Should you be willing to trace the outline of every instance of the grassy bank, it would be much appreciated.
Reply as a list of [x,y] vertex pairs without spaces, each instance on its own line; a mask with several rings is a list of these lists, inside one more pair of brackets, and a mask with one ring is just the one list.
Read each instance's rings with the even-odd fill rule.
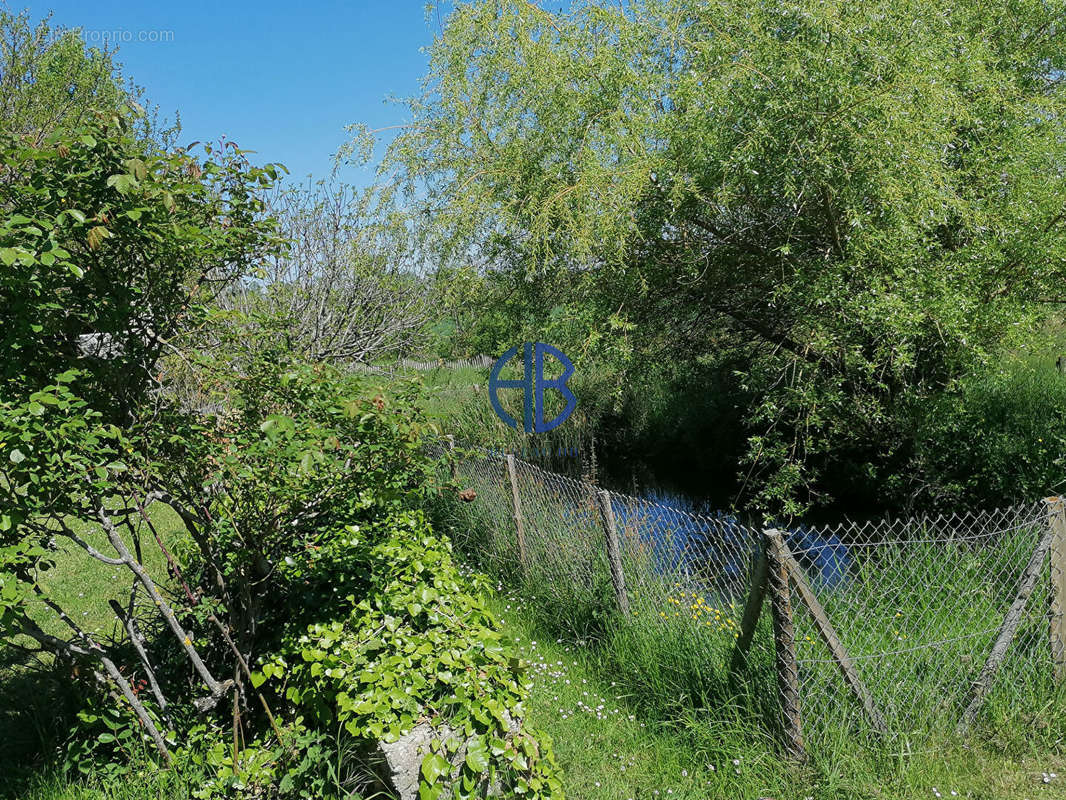
[[[493,604],[504,631],[517,643],[527,661],[531,695],[526,711],[532,724],[550,734],[564,772],[568,796],[577,800],[633,800],[640,798],[703,800],[770,797],[776,800],[836,800],[840,798],[923,800],[939,796],[992,800],[1066,797],[1066,763],[1061,751],[1021,754],[988,746],[947,749],[928,748],[873,752],[854,749],[845,742],[801,767],[781,759],[770,739],[750,726],[712,723],[693,712],[668,717],[653,712],[642,700],[610,677],[614,665],[590,644],[560,640],[538,625],[526,602],[500,584]],[[200,782],[198,775],[156,772],[147,761],[130,776],[110,779],[107,764],[94,765],[87,776],[69,780],[43,764],[16,782],[7,779],[2,786],[2,796],[27,800],[129,800],[190,798]],[[15,765],[3,754],[0,775],[11,779]],[[3,696],[13,702],[7,686]]]
[[[701,646],[692,640],[693,629],[668,621],[651,637],[634,628],[616,627],[606,639],[593,636],[598,619],[558,605],[546,616],[542,590],[534,604],[513,584],[500,582],[492,604],[504,631],[518,644],[528,665],[531,694],[526,711],[532,724],[552,736],[569,797],[592,800],[773,798],[777,800],[868,798],[872,800],[962,797],[980,800],[1066,797],[1066,756],[1060,736],[1036,717],[1031,727],[999,726],[994,737],[966,742],[896,740],[876,749],[856,742],[846,729],[814,751],[808,764],[800,766],[783,759],[767,727],[752,722],[751,708],[774,705],[772,681],[759,696],[728,698],[727,687],[706,691],[715,671],[706,668],[715,656],[711,645],[730,632],[707,624]],[[22,665],[8,664],[0,678],[0,796],[30,800],[140,800],[144,798],[191,798],[203,775],[156,772],[147,758],[130,774],[118,775],[107,762],[82,764],[82,774],[60,770],[52,756],[66,731],[64,714],[69,708],[60,676],[33,681]],[[88,630],[105,632],[110,623],[107,598],[123,599],[129,587],[107,567],[85,570],[79,554],[64,552],[48,578],[51,590],[67,597]],[[173,520],[158,520],[168,543],[177,543],[177,526]],[[145,547],[145,558],[159,559],[155,545]],[[560,633],[561,620],[571,627],[570,635]],[[704,668],[704,684],[691,682]]]
[[[615,609],[598,516],[580,503],[580,486],[527,470],[517,473],[524,523],[524,568],[519,563],[509,487],[490,461],[463,464],[464,484],[476,489],[474,502],[449,504],[438,520],[480,568],[497,578],[510,606],[505,617],[540,649],[528,653],[544,686],[533,692],[539,720],[559,742],[577,796],[629,797],[646,791],[631,775],[614,775],[613,785],[596,776],[621,746],[589,751],[589,743],[631,736],[630,753],[656,752],[655,762],[680,764],[685,773],[655,774],[663,789],[683,793],[690,784],[705,797],[937,797],[1003,797],[1066,796],[1059,774],[1066,769],[1064,690],[1052,683],[1045,611],[1034,599],[971,735],[959,737],[953,727],[1016,590],[1019,575],[1046,523],[1030,515],[982,521],[974,532],[995,531],[994,545],[949,540],[934,546],[924,540],[943,535],[935,527],[903,532],[904,547],[861,555],[837,591],[818,591],[851,652],[865,656],[860,670],[882,705],[892,733],[883,740],[872,733],[810,622],[797,610],[796,620],[809,761],[803,768],[784,765],[777,746],[779,719],[768,613],[762,616],[747,670],[735,680],[729,669],[743,596],[717,598],[704,579],[668,576],[639,546],[622,552],[631,612],[623,619]],[[628,710],[595,733],[585,730],[562,698],[587,703],[571,691],[575,677],[598,684],[598,697],[623,702]],[[556,674],[564,664],[573,675]]]
[[595,648],[554,638],[534,621],[529,608],[518,595],[502,592],[496,608],[508,632],[518,641],[530,665],[532,692],[528,713],[534,725],[550,734],[566,776],[567,795],[578,800],[636,800],[640,798],[676,798],[680,800],[735,800],[739,798],[786,800],[892,799],[901,800],[960,797],[976,800],[1017,800],[1066,797],[1066,755],[1058,748],[1023,754],[1010,747],[998,748],[992,744],[913,748],[904,743],[893,749],[872,750],[853,747],[844,736],[831,751],[823,751],[802,767],[785,761],[768,738],[739,721],[733,725],[709,722],[693,711],[670,718],[650,713],[646,706],[610,677],[614,665]]

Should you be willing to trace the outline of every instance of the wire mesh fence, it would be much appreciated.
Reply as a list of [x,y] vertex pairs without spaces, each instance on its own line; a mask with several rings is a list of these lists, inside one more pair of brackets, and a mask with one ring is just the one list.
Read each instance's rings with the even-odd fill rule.
[[787,749],[801,756],[807,746],[834,735],[918,738],[938,730],[961,732],[971,724],[1024,724],[1063,707],[1066,583],[1066,520],[1061,502],[1044,502],[988,512],[766,530],[725,514],[703,515],[616,493],[549,472],[509,456],[474,450],[456,461],[456,479],[476,496],[463,505],[457,546],[497,578],[518,589],[542,612],[577,632],[605,623],[678,661],[660,668],[699,675],[702,696],[762,718],[780,734]]
[[[847,546],[839,551],[842,580],[833,588],[816,579],[810,586],[832,623],[834,631],[874,699],[889,731],[910,734],[933,726],[959,727],[979,692],[984,692],[986,709],[1024,717],[1056,695],[1050,640],[1051,604],[1046,592],[1034,591],[1050,584],[1048,559],[1038,557],[1010,648],[1001,665],[976,689],[1011,609],[1025,587],[1029,566],[1049,532],[1048,509],[1042,504],[987,512],[837,526],[821,530],[813,539],[834,538]],[[807,617],[801,619],[796,642],[804,703],[824,716],[857,724],[859,709],[839,677],[839,669]],[[816,546],[793,550],[798,560],[809,562],[821,555]]]

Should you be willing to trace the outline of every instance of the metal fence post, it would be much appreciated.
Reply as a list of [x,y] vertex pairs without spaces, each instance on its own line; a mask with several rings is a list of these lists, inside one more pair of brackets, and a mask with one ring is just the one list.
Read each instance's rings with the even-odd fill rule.
[[771,597],[776,659],[775,658],[779,701],[781,706],[785,749],[789,756],[797,760],[805,760],[806,754],[802,730],[802,713],[789,580],[789,566],[785,555],[783,536],[775,529],[764,531],[768,563],[767,584]]
[[516,531],[520,566],[524,572],[528,565],[522,513],[514,458],[513,454],[506,454],[506,465],[510,483],[512,500],[512,508]]
[[615,519],[611,502],[611,495],[609,491],[602,490],[597,493],[601,522],[604,532],[612,582],[617,604],[623,616],[628,615],[629,611],[628,598],[626,593],[625,582]]

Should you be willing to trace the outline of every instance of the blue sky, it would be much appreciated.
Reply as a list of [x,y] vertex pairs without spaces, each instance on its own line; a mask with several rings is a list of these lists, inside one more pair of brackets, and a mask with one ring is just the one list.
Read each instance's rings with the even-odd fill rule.
[[[138,3],[103,0],[34,0],[28,7],[35,20],[53,10],[53,24],[82,28],[87,42],[120,38],[118,58],[125,73],[147,89],[147,97],[167,116],[180,109],[185,141],[216,139],[223,134],[245,148],[256,150],[258,161],[281,161],[296,179],[326,177],[332,166],[332,155],[345,139],[344,125],[362,121],[374,129],[404,122],[404,108],[384,101],[389,95],[405,97],[416,93],[428,62],[424,51],[438,31],[436,13],[427,21],[424,0],[286,3],[275,0],[234,0]],[[344,178],[360,185],[370,179],[369,168],[344,171]],[[9,0],[12,11],[21,7],[19,0]]]

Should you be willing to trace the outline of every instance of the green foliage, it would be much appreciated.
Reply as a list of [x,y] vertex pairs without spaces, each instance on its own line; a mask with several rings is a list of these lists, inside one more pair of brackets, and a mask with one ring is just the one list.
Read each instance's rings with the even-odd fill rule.
[[503,286],[490,275],[482,275],[471,265],[463,264],[455,267],[443,266],[435,273],[433,280],[433,296],[435,312],[426,332],[432,344],[427,349],[442,358],[464,358],[478,355],[503,352],[512,345],[506,343],[509,333],[514,330],[513,308],[509,308]]
[[233,732],[214,724],[198,724],[189,731],[186,746],[177,754],[182,769],[204,774],[199,785],[190,787],[190,795],[199,800],[241,797],[273,797],[318,799],[346,797],[342,787],[338,785],[329,760],[332,754],[329,737],[321,732],[310,730],[298,719],[280,729],[285,741],[257,739],[238,749],[226,737]]
[[[73,128],[85,122],[93,109],[114,110],[140,98],[142,92],[132,84],[126,85],[119,72],[114,49],[86,48],[78,32],[50,26],[50,14],[35,25],[31,24],[29,11],[14,13],[0,8],[0,48],[4,64],[0,76],[0,129],[26,137],[37,144],[58,128]],[[176,127],[168,131],[157,130],[153,120],[145,118],[140,121],[144,133],[159,133],[165,138],[176,133]]]
[[[207,313],[219,292],[281,258],[284,243],[262,197],[278,175],[275,166],[253,167],[233,143],[196,152],[165,149],[143,135],[143,117],[120,106],[107,54],[89,54],[97,85],[72,88],[73,112],[38,132],[29,113],[0,135],[0,343],[7,355],[0,369],[0,636],[29,663],[77,684],[83,705],[66,753],[68,764],[112,762],[105,780],[116,778],[152,749],[163,762],[211,774],[196,796],[351,796],[345,747],[364,744],[426,714],[470,733],[460,791],[471,796],[496,778],[532,797],[561,796],[549,748],[524,731],[501,728],[508,712],[520,717],[520,672],[475,593],[482,585],[460,576],[445,545],[405,509],[421,505],[438,484],[423,438],[434,429],[423,420],[410,386],[381,393],[367,381],[297,360],[304,348],[291,318],[260,307]],[[337,270],[355,281],[335,304],[332,285],[322,289],[347,339],[330,357],[359,358],[362,312],[377,307],[379,329],[402,339],[419,320],[391,329],[398,296],[420,303],[422,285],[406,274],[368,283],[399,250],[371,246],[406,237],[405,219],[396,215],[377,228],[340,231],[366,245]],[[326,684],[308,660],[292,671],[304,683],[295,697],[278,696],[275,715],[242,665],[260,663],[266,676],[308,624],[355,634],[384,626],[373,649],[337,637],[339,658],[363,657],[366,667],[387,670],[389,685],[366,680],[365,709],[353,708],[359,681]],[[85,627],[48,591],[47,570],[69,556],[133,582],[110,633]],[[85,55],[73,36],[51,51],[25,31],[29,79],[18,98],[46,113],[69,62]],[[151,517],[163,505],[182,522],[179,543],[164,543]],[[435,753],[424,764],[425,797],[436,797],[444,784]],[[151,576],[143,551],[156,539],[170,574]],[[198,395],[191,398],[172,380],[177,362]],[[395,686],[418,686],[398,709]],[[300,222],[315,222],[318,207],[299,206]],[[361,528],[377,535],[362,547],[352,539]],[[99,111],[81,107],[88,97],[100,100]],[[208,398],[215,410],[188,402]],[[299,264],[313,278],[317,264]],[[326,675],[339,682],[337,664]]]
[[1066,379],[1049,365],[1012,360],[995,370],[984,370],[963,380],[955,391],[943,395],[927,409],[922,409],[917,424],[915,462],[923,468],[904,488],[930,494],[942,504],[951,503],[985,507],[1023,502],[1066,491]]
[[246,365],[248,372],[230,387],[226,373],[219,372],[226,411],[196,421],[178,410],[159,414],[146,429],[146,438],[159,443],[152,469],[156,484],[165,488],[170,503],[179,510],[195,548],[185,558],[208,578],[216,572],[228,587],[224,595],[208,592],[227,607],[240,641],[254,652],[253,629],[269,639],[278,633],[273,623],[313,613],[335,601],[336,580],[358,580],[357,567],[342,575],[324,548],[336,526],[373,520],[377,515],[420,504],[437,483],[424,451],[425,437],[435,430],[422,417],[410,387],[398,386],[385,397],[365,379],[324,366],[293,363],[281,353],[270,352]]
[[[260,190],[270,183],[273,168],[253,169],[235,148],[226,148],[214,162],[183,152],[164,152],[131,132],[132,113],[118,111],[93,115],[83,127],[57,130],[40,144],[6,132],[0,138],[0,159],[6,175],[0,186],[0,339],[7,354],[0,369],[0,582],[3,586],[2,633],[7,643],[26,642],[20,635],[29,632],[41,649],[27,651],[31,657],[86,661],[90,652],[108,653],[69,618],[58,627],[70,640],[59,639],[38,626],[43,611],[59,619],[63,613],[42,577],[55,558],[57,536],[80,548],[87,563],[107,559],[78,535],[113,513],[132,538],[126,542],[139,552],[138,533],[130,526],[132,509],[153,500],[143,494],[153,481],[152,456],[158,445],[157,429],[137,423],[156,379],[153,368],[168,339],[200,315],[196,303],[207,300],[212,282],[249,268],[276,244],[271,220],[261,218]],[[92,355],[79,350],[80,335],[97,334],[103,352]],[[97,692],[104,680],[98,668],[79,672]],[[178,436],[189,427],[175,426],[166,435]],[[39,613],[27,613],[31,602]]]
[[743,499],[793,513],[832,496],[869,495],[882,477],[908,470],[910,412],[1007,348],[1047,312],[1043,301],[1060,298],[1066,260],[1066,217],[1062,210],[1065,148],[1061,3],[965,3],[944,7],[908,0],[863,4],[801,2],[724,5],[685,0],[579,3],[557,14],[527,2],[484,0],[458,6],[433,50],[425,95],[410,104],[414,122],[391,146],[389,163],[423,191],[441,263],[473,263],[500,273],[509,289],[514,339],[535,330],[580,360],[579,371],[605,370],[622,405],[633,374],[649,376],[662,360],[706,365],[724,374],[738,363],[745,439]]
[[368,566],[368,591],[362,596],[348,595],[349,614],[315,623],[287,640],[281,654],[264,664],[253,681],[267,682],[324,730],[341,725],[350,735],[370,748],[377,741],[393,742],[423,721],[448,730],[423,760],[421,798],[440,797],[453,782],[452,760],[462,745],[461,761],[453,791],[456,798],[479,797],[498,780],[513,794],[530,797],[561,797],[562,791],[549,742],[520,727],[526,690],[522,682],[523,668],[486,607],[484,597],[488,589],[482,579],[460,574],[447,542],[433,534],[419,513],[402,512],[367,526],[350,525],[335,539],[335,554]]
[[[164,628],[155,632],[156,671],[170,700],[168,745],[177,746],[176,761],[212,775],[196,796],[344,797],[353,779],[348,754],[361,759],[368,745],[425,719],[444,722],[471,738],[461,781],[472,792],[497,777],[536,796],[560,796],[549,747],[528,731],[507,732],[504,720],[521,718],[521,672],[478,595],[484,583],[460,575],[446,543],[433,536],[421,518],[403,510],[423,504],[437,484],[435,466],[425,455],[425,435],[434,430],[419,415],[413,384],[382,394],[367,381],[323,366],[292,363],[281,353],[270,353],[235,380],[220,371],[214,387],[225,399],[225,411],[200,418],[164,402],[151,415],[120,430],[71,391],[72,374],[4,409],[11,439],[4,439],[8,486],[20,500],[17,517],[4,511],[9,537],[0,574],[0,620],[10,641],[33,622],[27,607],[43,583],[42,572],[56,558],[47,537],[76,535],[71,527],[53,528],[54,512],[88,519],[99,502],[116,518],[148,496],[176,511],[183,529],[181,584],[171,601],[200,656],[215,675],[233,671],[232,655],[215,630],[222,623],[247,659],[262,663],[261,671],[241,692],[270,692],[260,677],[291,681],[271,699],[276,718],[270,725],[254,703],[236,723],[248,741],[235,748],[229,741],[232,722],[225,705],[209,716],[194,715],[182,650]],[[122,764],[144,756],[144,739],[121,706],[111,706],[89,691],[90,708],[77,727],[68,760]],[[154,717],[159,712],[140,679],[134,686]],[[446,784],[427,766],[427,793]],[[313,653],[298,639],[313,636]]]
[[[0,324],[0,343],[6,354],[0,373],[0,396],[20,396],[43,388],[72,367],[85,371],[74,390],[117,421],[130,413],[151,382],[153,366],[165,344],[211,295],[213,286],[247,272],[277,244],[272,221],[263,218],[259,192],[274,179],[275,167],[252,168],[237,147],[224,147],[214,162],[183,151],[165,152],[133,135],[130,129],[133,114],[116,112],[98,115],[80,128],[53,133],[38,147],[9,132],[0,137],[0,161],[8,177],[0,185]],[[79,335],[103,335],[104,358],[88,359],[78,354]]]

